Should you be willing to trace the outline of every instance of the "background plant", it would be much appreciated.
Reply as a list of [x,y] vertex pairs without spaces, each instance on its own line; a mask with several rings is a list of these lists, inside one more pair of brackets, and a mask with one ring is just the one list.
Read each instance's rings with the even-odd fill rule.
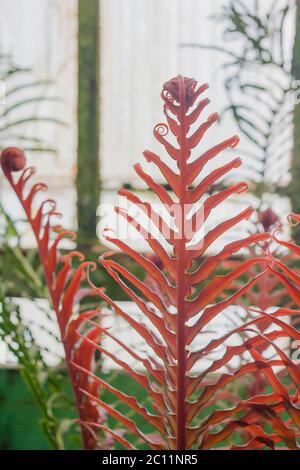
[[33,80],[30,68],[20,67],[14,63],[10,55],[6,54],[0,54],[0,79],[5,86],[5,93],[4,102],[0,107],[0,127],[1,147],[2,149],[13,143],[20,146],[26,151],[55,152],[55,147],[45,143],[44,138],[38,137],[38,135],[30,136],[26,130],[26,125],[33,122],[64,125],[62,121],[54,116],[38,114],[33,110],[33,105],[43,102],[57,101],[61,98],[54,96],[45,96],[45,88],[54,84],[50,81],[44,80]]
[[273,193],[277,191],[284,195],[289,178],[288,171],[293,143],[292,133],[293,109],[292,89],[294,80],[291,69],[291,53],[287,39],[290,27],[294,3],[287,0],[266,3],[259,0],[248,2],[239,0],[226,3],[214,18],[222,29],[222,42],[225,46],[218,46],[203,44],[187,44],[188,47],[208,48],[224,55],[225,59],[221,67],[225,72],[224,84],[228,105],[222,113],[230,112],[243,138],[241,150],[244,157],[243,173],[252,184],[251,188],[258,197],[265,193]]

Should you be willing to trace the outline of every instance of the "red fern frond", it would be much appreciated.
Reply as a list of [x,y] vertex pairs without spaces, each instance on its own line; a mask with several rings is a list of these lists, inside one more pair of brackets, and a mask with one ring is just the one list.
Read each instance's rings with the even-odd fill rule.
[[[73,366],[73,360],[86,370],[94,372],[94,357],[95,349],[93,345],[78,338],[78,331],[82,330],[88,339],[99,341],[99,331],[88,323],[88,319],[99,318],[99,313],[96,309],[76,314],[77,305],[84,297],[95,293],[92,288],[83,287],[87,268],[95,268],[94,263],[85,261],[82,252],[73,251],[61,257],[58,250],[61,240],[66,238],[74,240],[75,234],[60,227],[53,223],[54,219],[61,215],[56,211],[56,203],[51,199],[44,200],[35,211],[34,207],[36,194],[46,189],[46,185],[38,183],[27,189],[30,179],[35,172],[34,168],[25,168],[26,159],[22,151],[16,148],[6,148],[1,155],[1,164],[4,174],[15,192],[24,210],[35,236],[46,281],[52,301],[52,306],[56,314],[62,341],[64,347],[66,363],[74,391],[78,413],[78,421],[81,426],[84,448],[91,449],[98,447],[95,436],[84,423],[92,422],[101,425],[103,424],[103,415],[95,405],[93,401],[86,400],[85,394],[81,393],[82,388],[93,394],[97,394],[98,388],[98,382],[88,379],[86,374],[81,374],[78,368]],[[75,258],[78,262],[78,267],[73,267],[72,262]],[[15,178],[13,174],[22,171],[21,175]]]
[[[259,447],[267,442],[269,446],[273,445],[272,439],[267,437],[257,423],[231,421],[226,430],[217,437],[210,436],[209,425],[198,425],[199,417],[210,405],[218,389],[239,377],[256,372],[258,364],[267,369],[282,363],[282,359],[257,360],[256,343],[252,339],[241,349],[252,354],[254,362],[242,364],[235,374],[222,373],[222,366],[226,365],[227,356],[222,360],[213,362],[204,372],[192,372],[193,368],[198,365],[203,357],[208,357],[212,347],[211,343],[199,351],[193,352],[193,347],[216,317],[246,293],[263,275],[263,269],[252,275],[251,268],[255,265],[265,266],[268,257],[255,257],[243,262],[224,276],[214,275],[220,263],[251,244],[268,239],[268,233],[257,234],[228,244],[216,255],[209,251],[212,244],[239,223],[249,219],[253,209],[248,208],[214,226],[200,240],[196,237],[205,227],[212,209],[223,210],[223,202],[233,194],[239,194],[247,190],[247,184],[239,183],[210,195],[212,185],[234,168],[240,165],[240,159],[235,159],[213,171],[196,183],[196,179],[210,160],[214,159],[224,150],[235,147],[239,140],[237,136],[231,137],[195,158],[192,151],[201,141],[210,127],[218,120],[216,112],[199,125],[195,123],[208,103],[206,98],[197,101],[208,85],[198,87],[195,80],[179,76],[165,83],[161,96],[164,102],[164,113],[168,124],[160,123],[154,129],[154,137],[165,149],[171,160],[169,164],[151,151],[144,151],[145,159],[159,169],[172,191],[168,193],[165,188],[154,181],[139,164],[135,166],[136,172],[154,192],[170,216],[168,220],[158,215],[150,204],[144,203],[132,192],[121,190],[120,195],[142,210],[159,231],[162,239],[155,238],[145,226],[120,207],[116,208],[116,213],[134,227],[165,267],[164,273],[149,258],[136,251],[127,242],[106,234],[107,240],[125,253],[140,265],[147,275],[147,280],[141,280],[114,260],[110,252],[101,258],[101,263],[137,306],[147,321],[143,322],[137,320],[114,301],[110,299],[102,289],[98,289],[99,295],[136,331],[150,350],[146,365],[143,357],[135,357],[145,372],[137,372],[101,346],[101,351],[130,374],[143,388],[147,396],[151,397],[151,411],[142,407],[134,398],[114,390],[110,392],[150,423],[160,438],[144,434],[121,413],[97,398],[97,403],[128,428],[138,439],[142,439],[151,448],[184,449],[198,447],[207,448],[215,445],[239,427],[246,427],[250,434],[255,432],[254,447]],[[242,276],[248,276],[243,285],[226,296],[224,292]],[[213,369],[219,373],[216,383],[209,383],[209,378]],[[247,411],[250,405],[241,403],[240,407]],[[236,350],[225,354],[241,354]],[[108,388],[99,378],[99,385]],[[120,344],[128,353],[128,346]],[[246,335],[247,331],[244,327],[242,334]],[[256,420],[261,419],[256,412]],[[110,333],[100,330],[104,335]],[[97,348],[96,342],[90,341]]]

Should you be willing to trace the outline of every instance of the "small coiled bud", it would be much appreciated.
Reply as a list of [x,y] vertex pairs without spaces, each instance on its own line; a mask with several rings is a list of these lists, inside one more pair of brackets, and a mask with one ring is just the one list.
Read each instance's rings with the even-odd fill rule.
[[[179,87],[180,77],[178,76],[173,78],[167,82],[163,86],[163,92],[168,93],[175,102],[179,103],[180,98],[179,96],[180,92],[179,91]],[[188,106],[189,106],[193,103],[193,99],[196,91],[197,82],[195,79],[187,77],[183,77],[185,99]]]
[[2,150],[0,159],[1,163],[1,165],[4,171],[13,172],[17,172],[21,170],[25,167],[26,163],[26,158],[24,152],[20,149],[16,147],[9,147],[3,150]]

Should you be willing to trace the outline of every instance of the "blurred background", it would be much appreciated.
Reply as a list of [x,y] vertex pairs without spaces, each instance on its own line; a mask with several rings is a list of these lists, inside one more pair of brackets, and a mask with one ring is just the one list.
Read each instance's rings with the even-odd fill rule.
[[[297,0],[184,0],[0,0],[0,147],[17,146],[25,150],[29,164],[37,168],[38,180],[47,182],[49,197],[55,197],[63,214],[62,224],[68,228],[78,230],[78,246],[95,259],[106,247],[101,235],[101,205],[115,203],[117,188],[124,187],[140,192],[146,191],[133,170],[133,164],[142,160],[142,151],[147,148],[160,152],[153,140],[152,127],[163,119],[160,95],[162,84],[179,73],[211,85],[206,95],[212,100],[207,113],[220,112],[220,121],[207,135],[205,147],[210,147],[233,134],[238,134],[242,141],[236,150],[243,160],[243,166],[230,177],[249,182],[250,193],[227,204],[227,215],[239,210],[240,205],[250,203],[261,212],[271,209],[280,220],[287,235],[286,216],[290,210],[300,211],[299,179],[300,175],[300,6]],[[36,424],[39,412],[18,372],[18,363],[27,353],[33,376],[42,370],[56,391],[64,380],[58,386],[48,369],[61,363],[62,353],[56,337],[57,331],[46,301],[32,236],[25,222],[22,210],[2,175],[0,181],[1,214],[0,243],[2,318],[0,325],[0,448],[48,448],[48,443]],[[99,271],[97,282],[107,285],[109,291],[118,301],[127,301],[104,272]],[[7,345],[9,321],[20,326],[17,338],[11,338]],[[110,222],[110,213],[106,211],[104,225]],[[248,230],[258,221],[254,218],[244,230]],[[15,300],[7,306],[4,299],[8,296]],[[37,343],[43,357],[37,357]],[[295,232],[296,241],[300,242],[300,233]],[[232,237],[241,237],[241,233],[233,233]],[[156,180],[160,177],[151,169]],[[30,421],[32,432],[27,432]]]

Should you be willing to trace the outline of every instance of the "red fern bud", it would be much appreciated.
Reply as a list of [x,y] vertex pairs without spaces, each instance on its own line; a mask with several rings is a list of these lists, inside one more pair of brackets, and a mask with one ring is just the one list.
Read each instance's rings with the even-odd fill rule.
[[20,149],[16,147],[8,147],[1,152],[1,164],[3,171],[8,172],[17,172],[25,168],[26,162],[26,158],[24,152]]

